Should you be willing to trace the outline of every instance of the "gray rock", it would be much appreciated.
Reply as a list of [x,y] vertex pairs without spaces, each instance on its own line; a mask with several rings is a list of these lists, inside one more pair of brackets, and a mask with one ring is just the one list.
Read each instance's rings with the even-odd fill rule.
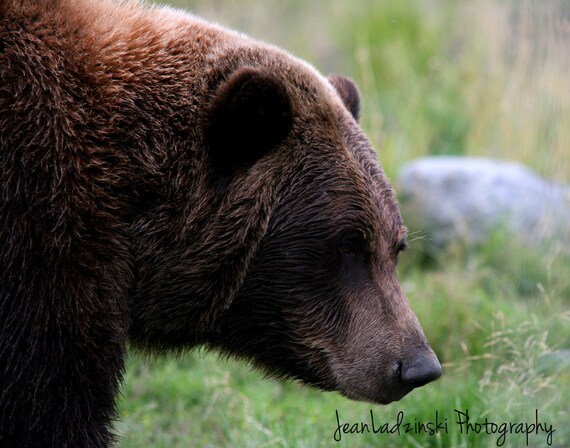
[[553,374],[558,373],[563,371],[570,372],[570,349],[562,349],[549,353],[539,356],[536,362],[536,371],[542,373],[549,374]]
[[427,233],[429,239],[437,246],[443,246],[452,241],[459,240],[469,244],[483,243],[493,231],[503,228],[513,235],[531,244],[542,244],[549,241],[563,245],[564,251],[570,252],[570,187],[546,181],[521,164],[488,159],[455,157],[427,157],[410,162],[402,168],[398,180],[398,190],[401,200],[404,216],[412,229]]

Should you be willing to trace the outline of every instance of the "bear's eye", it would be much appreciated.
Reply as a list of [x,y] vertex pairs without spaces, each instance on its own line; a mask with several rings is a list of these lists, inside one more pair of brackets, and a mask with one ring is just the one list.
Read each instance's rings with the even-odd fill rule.
[[353,246],[349,244],[340,244],[338,247],[338,251],[343,255],[353,257],[357,254]]
[[341,239],[337,247],[338,252],[342,255],[349,257],[354,257],[358,254],[365,253],[366,249],[366,238],[364,234],[360,232],[354,232],[350,231],[345,233]]

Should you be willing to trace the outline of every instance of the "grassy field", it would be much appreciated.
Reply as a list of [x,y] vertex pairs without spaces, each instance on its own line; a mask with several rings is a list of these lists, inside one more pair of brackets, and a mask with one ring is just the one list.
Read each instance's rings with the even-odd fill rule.
[[[215,354],[197,352],[181,357],[147,361],[133,353],[128,362],[117,430],[123,447],[453,447],[521,447],[570,446],[570,355],[561,351],[570,349],[570,261],[558,247],[530,251],[499,229],[490,241],[477,249],[466,249],[459,244],[427,259],[422,250],[421,229],[413,229],[411,249],[401,257],[400,279],[427,336],[445,368],[441,380],[411,393],[401,401],[384,407],[349,401],[335,394],[317,392],[294,383],[284,384],[265,379],[242,363],[218,359]],[[173,3],[205,17],[279,45],[311,62],[324,73],[335,72],[352,76],[360,86],[363,99],[362,124],[392,180],[404,162],[428,154],[478,155],[521,161],[548,178],[570,183],[570,7],[566,1],[509,1],[397,0],[348,2],[341,0],[324,2],[263,0],[199,0]],[[390,432],[358,433],[354,423],[369,422],[372,411],[377,429],[386,423]],[[490,423],[469,428],[456,422],[468,413],[472,423]],[[347,422],[354,433],[338,432],[337,414],[341,425]],[[408,432],[395,426],[399,419],[410,424]]]

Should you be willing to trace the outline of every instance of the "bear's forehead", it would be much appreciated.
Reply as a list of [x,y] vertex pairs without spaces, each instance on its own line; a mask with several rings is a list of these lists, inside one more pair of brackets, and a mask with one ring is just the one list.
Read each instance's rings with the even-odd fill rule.
[[296,197],[294,201],[301,210],[310,209],[313,213],[303,213],[309,220],[328,221],[328,227],[339,230],[354,229],[362,232],[371,240],[395,246],[406,238],[406,231],[394,192],[375,155],[365,138],[357,132],[357,138],[328,138],[325,146],[321,146],[312,141],[310,147],[303,148],[307,162],[295,169],[295,178],[291,183],[299,186],[294,193]]
[[359,169],[353,171],[353,175],[362,176],[362,181],[365,186],[359,193],[360,198],[370,208],[373,215],[371,225],[377,238],[396,244],[405,240],[407,235],[407,230],[404,225],[394,191],[375,156],[371,151],[360,151],[360,157],[357,156],[358,164]]

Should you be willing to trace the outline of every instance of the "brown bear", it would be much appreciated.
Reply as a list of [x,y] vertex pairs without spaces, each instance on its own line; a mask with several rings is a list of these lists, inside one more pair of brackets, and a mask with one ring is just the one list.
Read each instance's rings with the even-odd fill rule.
[[338,391],[349,398],[387,404],[441,375],[441,368],[396,278],[397,254],[405,247],[406,231],[391,187],[358,124],[359,98],[355,85],[345,77],[322,77],[315,69],[285,52],[175,10],[109,0],[0,0],[0,447],[103,447],[112,443],[112,426],[128,337],[134,347],[159,353],[203,346],[245,359],[276,377],[296,379],[323,390]]

